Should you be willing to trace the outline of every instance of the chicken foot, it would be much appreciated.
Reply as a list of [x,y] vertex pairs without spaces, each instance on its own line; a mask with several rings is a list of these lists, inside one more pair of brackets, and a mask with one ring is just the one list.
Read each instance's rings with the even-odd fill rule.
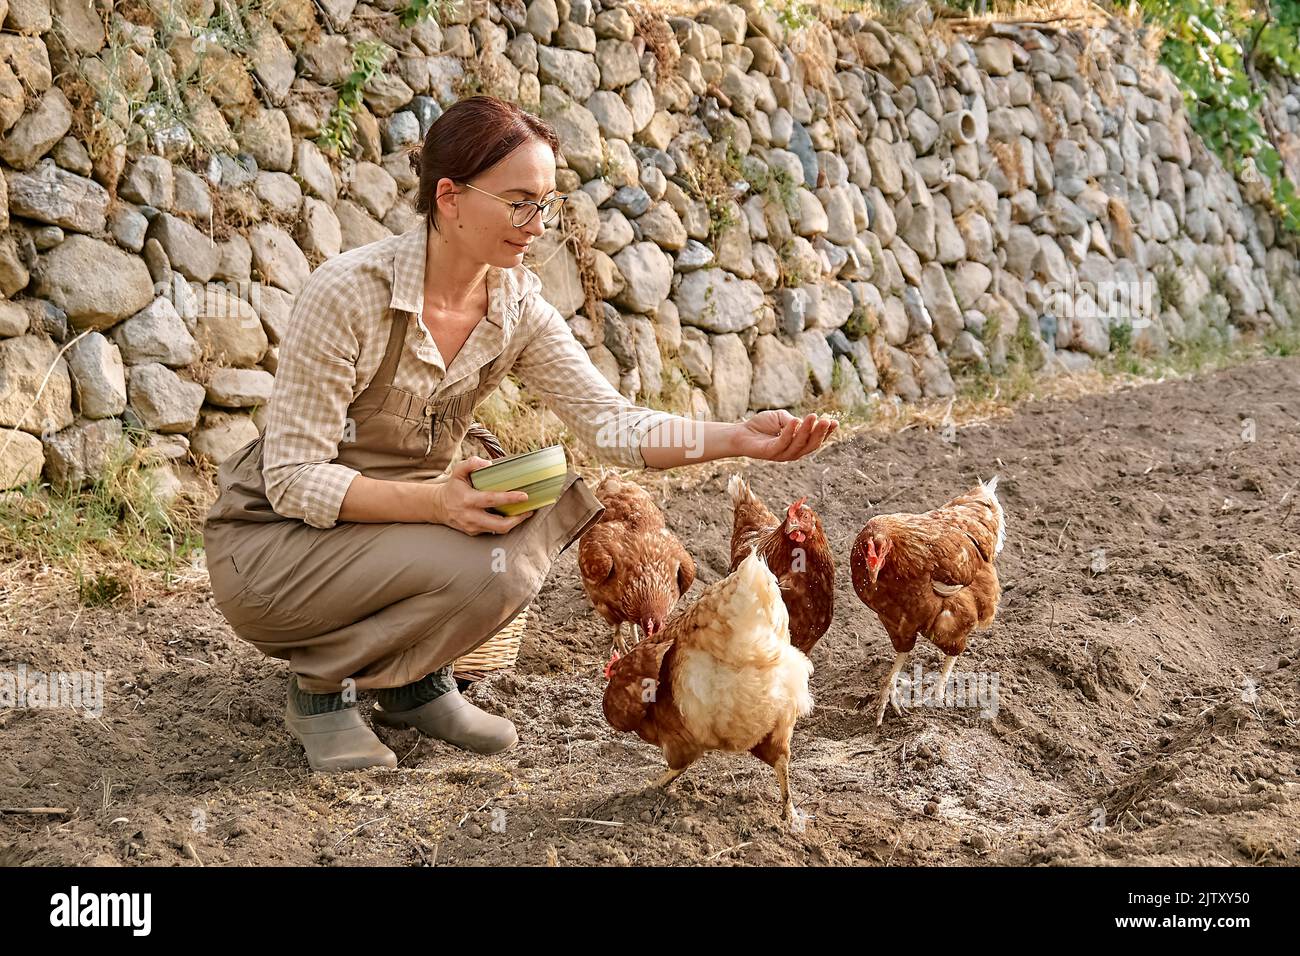
[[780,789],[783,806],[782,819],[793,827],[795,824],[797,811],[792,798],[789,782],[789,754],[779,755],[773,765]]
[[894,693],[898,676],[910,655],[910,651],[896,653],[896,658],[892,668],[882,685],[877,714],[876,727],[882,726],[885,710],[887,705],[891,706],[896,714],[901,717],[902,713]]
[[624,639],[622,634],[624,623],[620,623],[616,626],[611,648],[611,652],[621,657],[626,656],[629,650],[637,646],[642,641],[642,631],[638,624],[632,622],[633,640],[630,644]]
[[945,692],[958,656],[948,655],[946,658],[937,683],[931,691],[925,697],[921,703],[927,706],[932,699],[940,702],[935,706],[942,706],[946,696]]
[[684,773],[687,767],[675,769],[670,769],[650,784],[652,789],[663,789],[667,787],[680,776]]

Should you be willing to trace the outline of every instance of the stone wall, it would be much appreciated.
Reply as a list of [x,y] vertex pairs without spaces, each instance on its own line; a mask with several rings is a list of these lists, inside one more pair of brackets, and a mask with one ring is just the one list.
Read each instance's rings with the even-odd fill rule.
[[[440,18],[403,25],[404,2],[339,0],[0,0],[0,488],[37,478],[76,485],[97,473],[124,430],[167,460],[221,459],[256,435],[295,295],[318,262],[415,224],[409,150],[457,97],[483,91],[516,101],[555,124],[564,149],[558,187],[571,194],[564,228],[549,230],[535,258],[546,291],[604,375],[631,398],[721,419],[814,401],[856,409],[886,396],[909,400],[951,395],[964,369],[1081,369],[1117,347],[1161,351],[1177,339],[1230,338],[1300,319],[1295,244],[1191,132],[1173,81],[1121,23],[1101,21],[1064,30],[1000,24],[985,36],[953,35],[924,8],[891,27],[837,10],[795,29],[759,0],[667,16],[612,0],[458,0]],[[331,156],[318,145],[364,40],[388,44],[383,70],[365,86],[349,155]],[[1278,129],[1294,143],[1300,126],[1298,91],[1275,81],[1270,108]]]

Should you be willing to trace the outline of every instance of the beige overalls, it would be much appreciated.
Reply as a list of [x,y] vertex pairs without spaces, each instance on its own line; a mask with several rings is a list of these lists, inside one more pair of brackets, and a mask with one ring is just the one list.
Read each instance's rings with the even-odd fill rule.
[[[400,687],[438,669],[486,642],[536,597],[555,558],[601,517],[604,508],[576,472],[570,471],[560,498],[504,534],[469,535],[437,523],[339,523],[325,530],[275,513],[265,496],[261,436],[222,462],[217,474],[219,496],[206,517],[203,535],[213,599],[237,635],[268,655],[288,660],[303,690],[316,693],[338,691],[344,678],[354,678],[356,689]],[[340,444],[336,461],[373,478],[429,481],[446,475],[471,424],[474,407],[487,395],[481,384],[435,403],[393,384],[411,315],[395,310],[384,358],[370,385],[348,407],[356,438]]]

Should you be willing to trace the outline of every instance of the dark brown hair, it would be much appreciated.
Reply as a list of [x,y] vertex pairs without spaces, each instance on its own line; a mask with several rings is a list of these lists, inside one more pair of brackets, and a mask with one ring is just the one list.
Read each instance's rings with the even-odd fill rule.
[[554,130],[549,124],[515,105],[493,96],[475,95],[455,103],[432,123],[420,148],[411,150],[410,159],[420,178],[414,210],[427,216],[430,225],[436,229],[436,189],[440,179],[447,178],[459,183],[469,180],[494,166],[521,145],[533,140],[544,142],[558,155],[560,143]]

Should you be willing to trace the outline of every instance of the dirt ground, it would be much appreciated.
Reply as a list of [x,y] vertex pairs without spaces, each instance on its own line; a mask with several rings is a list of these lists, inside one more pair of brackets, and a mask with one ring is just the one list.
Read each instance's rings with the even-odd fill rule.
[[[26,607],[7,619],[0,669],[108,671],[101,719],[61,710],[0,710],[0,807],[62,807],[65,815],[0,814],[0,864],[703,864],[1271,864],[1300,862],[1300,663],[1300,359],[1292,357],[1104,395],[1029,403],[1008,417],[951,431],[914,427],[892,435],[860,433],[799,462],[744,469],[774,507],[806,493],[823,517],[839,563],[835,623],[813,653],[815,710],[796,728],[792,780],[803,826],[783,826],[773,772],[750,756],[710,755],[665,793],[645,788],[664,766],[657,750],[604,724],[600,705],[609,632],[583,599],[572,548],[561,556],[537,602],[519,668],[476,685],[470,695],[519,724],[521,744],[500,758],[476,758],[409,732],[378,731],[401,759],[398,770],[315,776],[281,724],[286,669],[238,640],[202,592],[165,596],[133,610]],[[847,558],[851,541],[874,510],[924,511],[996,472],[1008,520],[1002,609],[993,630],[977,634],[957,670],[997,676],[996,714],[971,707],[913,709],[873,726],[877,688],[893,657],[885,634],[851,589]],[[692,551],[705,584],[724,574],[730,517],[724,485],[735,464],[713,462],[658,478],[669,523]],[[942,655],[923,641],[912,659],[933,670]]]

